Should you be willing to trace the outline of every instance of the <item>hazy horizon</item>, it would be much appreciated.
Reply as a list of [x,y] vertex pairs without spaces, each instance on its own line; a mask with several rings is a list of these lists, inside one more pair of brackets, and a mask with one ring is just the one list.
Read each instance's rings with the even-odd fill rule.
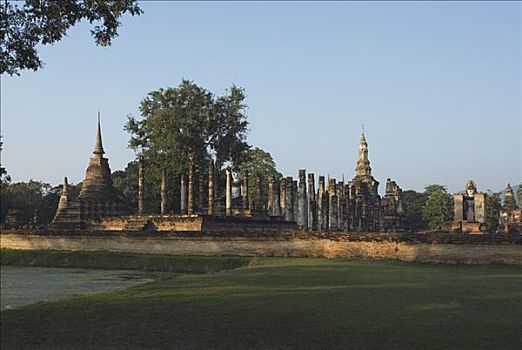
[[480,191],[501,191],[509,181],[513,187],[522,181],[522,139],[521,4],[517,2],[433,3],[300,2],[278,3],[197,3],[154,2],[140,4],[145,12],[141,17],[123,17],[118,37],[109,48],[96,47],[86,24],[78,25],[58,44],[38,48],[46,67],[37,72],[25,71],[19,76],[1,76],[2,163],[14,181],[40,180],[57,186],[66,175],[73,184],[82,181],[94,143],[97,112],[101,111],[103,142],[112,171],[123,170],[134,154],[127,146],[129,135],[122,129],[128,114],[138,116],[139,102],[152,90],[178,85],[183,77],[220,95],[233,83],[246,89],[249,121],[249,143],[270,153],[282,174],[297,177],[298,169],[346,180],[354,177],[361,124],[365,125],[372,171],[382,192],[387,178],[393,179],[404,189],[422,190],[427,184],[445,184],[451,193],[462,191],[469,178],[475,180]]

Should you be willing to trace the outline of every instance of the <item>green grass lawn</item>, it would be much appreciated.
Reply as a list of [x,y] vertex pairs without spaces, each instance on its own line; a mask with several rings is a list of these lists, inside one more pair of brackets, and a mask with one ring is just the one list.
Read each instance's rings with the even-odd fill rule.
[[412,264],[389,261],[376,262],[303,258],[252,258],[245,267],[208,274],[177,276],[115,292],[79,297],[57,302],[40,303],[14,310],[3,311],[1,315],[2,349],[35,348],[145,348],[208,349],[217,348],[240,349],[285,349],[289,348],[340,349],[522,349],[522,268],[513,266],[481,266]]

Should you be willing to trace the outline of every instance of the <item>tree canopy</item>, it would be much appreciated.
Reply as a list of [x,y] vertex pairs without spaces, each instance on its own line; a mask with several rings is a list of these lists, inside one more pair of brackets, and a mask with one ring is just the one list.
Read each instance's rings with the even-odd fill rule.
[[426,202],[423,208],[422,213],[423,218],[431,229],[437,229],[441,227],[443,223],[452,219],[453,215],[453,204],[452,199],[445,186],[441,185],[430,185],[425,188],[425,193],[427,197]]
[[495,193],[488,191],[485,198],[486,224],[488,230],[493,234],[499,226],[500,212],[502,209],[501,201],[500,197],[500,193]]
[[[15,210],[25,220],[24,225],[30,224],[29,220],[36,216],[37,220],[31,224],[39,226],[45,226],[51,222],[55,214],[63,185],[54,186],[40,181],[31,180],[27,182],[2,183],[0,222],[4,223],[7,213],[11,210]],[[75,185],[69,184],[69,194],[71,200],[77,197],[81,188],[81,183]]]
[[404,190],[403,193],[403,198],[404,218],[406,227],[414,231],[427,228],[427,223],[423,217],[423,208],[425,204],[428,196],[424,193],[419,193],[413,190]]
[[62,39],[70,28],[79,22],[85,20],[94,25],[90,32],[98,46],[109,46],[113,39],[118,36],[117,30],[121,24],[119,20],[124,14],[129,13],[133,16],[143,13],[136,0],[86,0],[82,1],[70,0],[27,0],[21,5],[14,1],[5,0],[0,16],[0,20],[2,24],[0,47],[0,74],[6,73],[11,75],[18,74],[23,69],[39,70],[43,65],[36,49],[37,45],[45,45],[52,44]]
[[255,191],[255,178],[258,177],[262,180],[262,196],[264,201],[266,201],[268,197],[268,180],[269,176],[273,176],[278,180],[283,176],[276,170],[276,164],[271,155],[267,152],[257,147],[249,149],[246,153],[244,162],[242,164],[240,168],[248,170],[249,176],[249,194],[250,198],[253,198]]
[[149,93],[141,102],[140,109],[142,118],[138,120],[130,115],[125,128],[131,135],[129,146],[139,154],[142,154],[157,164],[180,172],[189,159],[193,159],[197,163],[204,164],[206,160],[215,159],[218,168],[228,161],[238,165],[244,158],[245,152],[249,147],[246,141],[246,135],[248,123],[245,111],[247,107],[244,103],[245,95],[243,89],[233,85],[223,96],[218,96],[188,80],[182,80],[179,86],[174,88],[160,89]]

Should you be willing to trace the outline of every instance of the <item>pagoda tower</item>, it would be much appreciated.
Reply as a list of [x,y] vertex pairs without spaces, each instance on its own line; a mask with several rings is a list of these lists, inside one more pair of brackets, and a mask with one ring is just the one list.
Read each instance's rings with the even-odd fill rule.
[[62,193],[62,197],[55,217],[51,226],[56,229],[78,229],[85,228],[88,221],[99,218],[109,216],[120,216],[127,215],[129,212],[124,201],[113,186],[110,167],[109,166],[108,159],[103,157],[105,153],[103,147],[99,114],[93,155],[90,159],[78,198],[74,200],[69,200],[67,191],[68,187],[66,179]]
[[359,155],[355,170],[356,176],[349,183],[351,203],[350,202],[351,212],[351,229],[355,231],[379,231],[381,227],[380,218],[380,197],[378,193],[378,188],[379,182],[372,176],[370,162],[368,156],[368,144],[363,130],[361,134],[358,150]]

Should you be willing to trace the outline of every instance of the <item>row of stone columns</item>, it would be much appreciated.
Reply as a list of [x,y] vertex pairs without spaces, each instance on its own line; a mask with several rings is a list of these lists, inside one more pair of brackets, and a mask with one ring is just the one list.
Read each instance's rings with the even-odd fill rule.
[[267,206],[268,214],[274,216],[282,216],[287,221],[295,221],[299,227],[305,230],[321,232],[343,230],[348,230],[350,225],[351,210],[350,197],[350,186],[331,178],[326,184],[324,176],[319,176],[317,192],[315,186],[315,178],[313,172],[307,175],[305,169],[300,169],[298,176],[298,181],[294,181],[292,177],[281,178],[278,185],[273,177],[268,178],[268,201]]
[[[266,210],[269,216],[281,216],[287,221],[295,221],[299,227],[305,230],[323,232],[329,231],[346,230],[350,229],[350,221],[352,206],[350,202],[350,187],[342,182],[337,183],[335,179],[330,179],[326,184],[324,176],[319,176],[318,181],[317,192],[315,186],[315,178],[313,173],[306,174],[306,170],[300,169],[298,175],[298,181],[289,176],[281,178],[278,183],[273,175],[268,177],[268,199],[266,206],[262,199],[262,180],[257,176],[255,180],[253,207],[251,208],[248,194],[249,182],[249,175],[247,170],[242,171],[241,192],[241,204],[243,209]],[[216,206],[217,190],[216,172],[213,161],[210,161],[208,167],[208,186],[205,192],[205,179],[200,175],[198,191],[199,195],[198,207],[203,209],[205,200],[207,204],[207,214],[212,215],[218,214]],[[181,214],[194,214],[194,171],[192,162],[189,161],[188,176],[181,175],[180,184]],[[143,215],[144,205],[144,160],[140,158],[139,165],[138,212]],[[227,169],[226,174],[225,203],[225,215],[232,215],[232,176],[231,171]],[[161,213],[165,214],[167,210],[167,200],[166,193],[167,173],[165,169],[161,171]]]

